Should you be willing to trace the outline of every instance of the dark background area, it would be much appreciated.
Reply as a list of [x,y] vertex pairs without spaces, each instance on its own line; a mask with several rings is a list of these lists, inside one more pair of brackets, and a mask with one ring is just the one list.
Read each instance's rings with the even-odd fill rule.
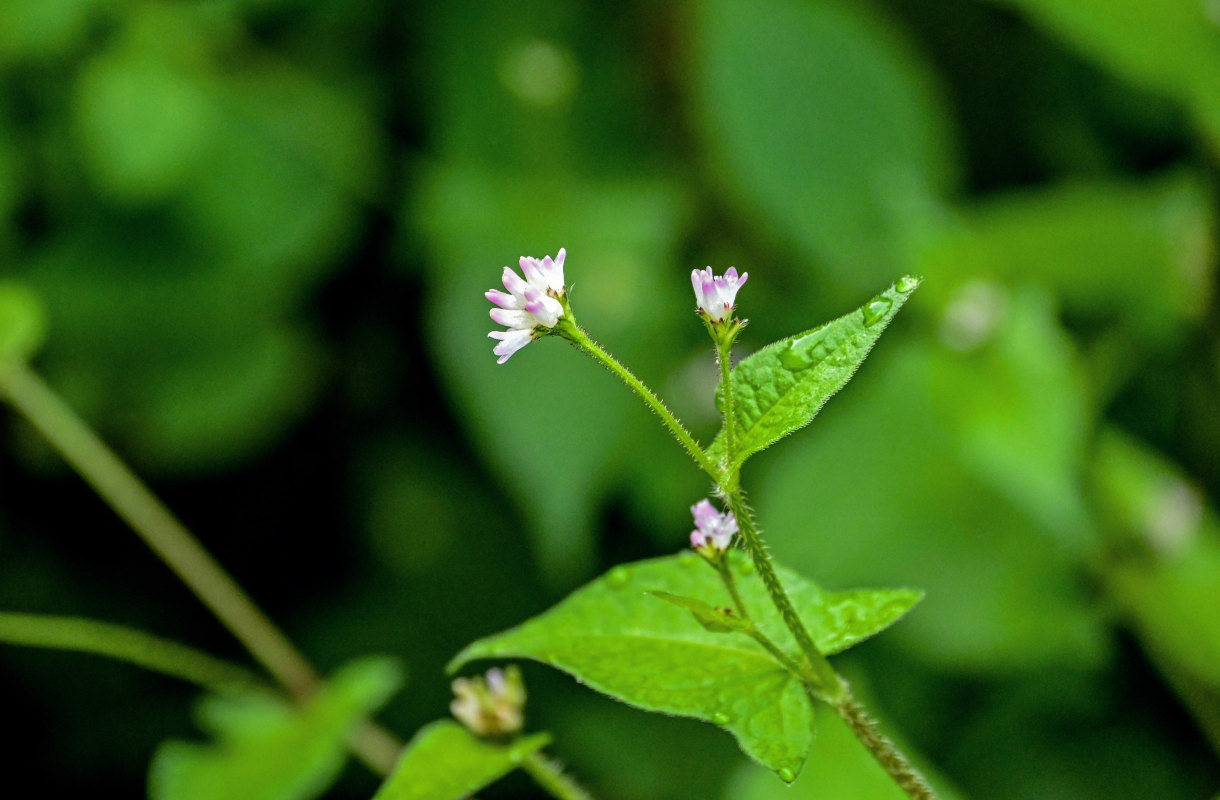
[[[853,382],[806,431],[752,460],[743,477],[778,560],[829,587],[911,585],[929,596],[894,630],[836,660],[894,734],[964,798],[1211,798],[1220,786],[1220,525],[1220,315],[1215,304],[1216,156],[1220,148],[1220,11],[1188,0],[840,0],[635,0],[610,6],[571,0],[458,0],[451,2],[8,0],[0,7],[0,279],[32,288],[48,309],[48,336],[34,366],[140,473],[325,673],[370,652],[399,657],[410,677],[379,719],[403,737],[448,712],[446,661],[470,640],[521,622],[616,563],[680,550],[706,483],[637,400],[559,340],[541,341],[496,366],[484,293],[518,257],[568,251],[566,277],[582,324],[657,390],[705,443],[716,432],[711,351],[692,311],[689,270],[734,265],[751,276],[739,299],[743,353],[856,308],[905,272],[927,279]],[[86,616],[140,628],[244,663],[242,649],[22,420],[0,414],[0,609]],[[190,718],[198,689],[89,655],[0,648],[4,782],[56,797],[84,791],[140,795],[158,742],[201,737]],[[552,750],[602,798],[873,798],[848,742],[823,734],[801,780],[789,791],[713,727],[636,712],[528,663],[529,728],[555,734]],[[353,764],[330,797],[371,797],[376,779]],[[479,796],[531,797],[532,785],[514,776]]]

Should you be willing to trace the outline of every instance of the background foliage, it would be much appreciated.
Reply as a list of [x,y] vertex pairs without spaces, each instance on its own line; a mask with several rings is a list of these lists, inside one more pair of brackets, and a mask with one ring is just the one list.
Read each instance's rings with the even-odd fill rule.
[[[896,629],[843,657],[860,691],[929,767],[975,798],[1205,798],[1220,788],[1220,522],[1220,316],[1215,307],[1216,164],[1220,146],[1220,10],[1198,0],[788,0],[586,3],[569,0],[471,0],[345,3],[337,0],[6,0],[0,7],[0,273],[35,289],[49,308],[49,339],[37,365],[143,474],[327,672],[362,653],[399,655],[411,677],[381,716],[404,737],[445,712],[444,663],[470,641],[539,612],[610,564],[679,550],[705,483],[638,403],[595,366],[549,340],[495,366],[483,293],[515,258],[569,248],[568,277],[583,325],[665,395],[705,442],[715,430],[714,369],[686,287],[690,268],[735,265],[753,276],[741,298],[747,350],[846,312],[907,271],[928,278],[845,395],[829,404],[809,432],[754,459],[744,477],[779,560],[830,588],[903,584],[926,588],[927,599]],[[237,646],[34,435],[6,413],[0,455],[0,607],[89,616],[147,629],[241,660]],[[190,687],[86,656],[0,649],[0,706],[13,737],[0,759],[8,782],[36,781],[50,797],[86,789],[139,794],[160,741],[196,738]],[[531,728],[555,733],[554,751],[605,798],[886,797],[851,738],[828,719],[803,778],[789,792],[711,727],[636,712],[528,665]],[[350,766],[333,797],[370,797],[377,782]],[[510,777],[486,797],[530,797],[528,783]]]

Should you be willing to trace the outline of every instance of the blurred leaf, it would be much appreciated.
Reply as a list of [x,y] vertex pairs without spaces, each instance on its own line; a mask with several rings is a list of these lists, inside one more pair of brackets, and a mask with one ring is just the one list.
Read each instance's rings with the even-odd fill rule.
[[461,726],[449,720],[440,720],[421,729],[407,746],[393,773],[374,796],[374,800],[458,800],[469,796],[515,769],[525,757],[545,747],[550,742],[550,736],[544,733],[525,737],[508,745],[497,745],[478,739]]
[[183,187],[200,170],[218,119],[199,75],[165,62],[132,46],[113,49],[91,60],[82,71],[75,90],[75,110],[76,124],[88,167],[101,188],[118,199],[136,202],[156,201]]
[[963,211],[961,225],[934,237],[920,257],[918,268],[937,278],[936,285],[946,288],[974,276],[1050,286],[1068,309],[1091,319],[1130,327],[1141,336],[1164,340],[1177,331],[1183,322],[1196,319],[1207,309],[1214,254],[1214,202],[1197,177],[1189,173],[1175,173],[1154,181],[1136,182],[1116,180],[1074,183],[1001,195]]
[[801,447],[781,448],[758,457],[751,498],[778,558],[824,580],[842,584],[861,582],[921,585],[928,595],[919,613],[886,637],[888,641],[950,673],[1001,673],[1069,666],[1094,667],[1107,656],[1108,639],[1100,610],[1090,602],[1080,579],[1079,555],[1064,547],[1059,535],[962,465],[962,449],[930,391],[943,359],[932,345],[901,336],[873,356],[874,363],[854,381],[852,402],[831,407]]
[[199,708],[199,723],[217,738],[211,745],[172,741],[162,745],[154,756],[149,775],[149,796],[154,800],[228,800],[239,796],[245,800],[292,800],[317,797],[337,778],[346,758],[347,740],[357,724],[386,700],[401,685],[401,674],[394,662],[384,659],[368,659],[350,664],[337,672],[308,704],[297,710],[270,696],[250,695],[234,698],[207,697]]
[[[479,658],[528,657],[562,669],[591,687],[637,707],[712,722],[731,731],[747,755],[773,770],[798,773],[813,737],[809,703],[800,683],[749,637],[728,637],[703,629],[683,610],[649,595],[658,591],[727,606],[732,603],[718,575],[691,552],[676,556],[617,566],[598,580],[581,588],[549,611],[513,629],[472,643],[453,659],[451,670]],[[832,594],[781,568],[780,577],[822,653],[837,653],[895,623],[920,599],[921,593],[909,590],[864,590]],[[744,603],[751,609],[770,609],[770,599],[745,556],[733,550],[732,564]],[[792,652],[795,646],[777,614],[762,613],[754,623],[776,643]]]
[[0,369],[7,362],[18,362],[27,360],[40,348],[46,335],[46,317],[44,308],[37,294],[24,284],[0,279]]
[[1061,543],[1079,553],[1094,542],[1093,523],[1084,504],[1081,485],[1085,447],[1091,424],[1091,409],[1085,380],[1072,344],[1057,320],[1051,299],[1042,291],[977,281],[963,286],[946,308],[941,325],[941,340],[950,346],[934,350],[930,373],[934,402],[961,455],[961,462],[1011,502],[1054,532]]
[[1211,691],[1213,704],[1220,695],[1220,629],[1214,623],[1216,609],[1220,608],[1220,520],[1176,467],[1136,441],[1111,428],[1099,438],[1094,472],[1099,498],[1122,537],[1113,544],[1121,551],[1137,546],[1136,554],[1107,563],[1106,581],[1141,638],[1156,659],[1184,671]]
[[102,0],[6,0],[0,7],[0,62],[25,58],[46,58],[59,55],[80,43],[87,33],[87,25]]
[[[856,738],[845,722],[828,707],[820,706],[816,711],[819,734],[811,752],[805,773],[791,786],[778,791],[773,780],[756,769],[744,768],[738,770],[722,796],[732,800],[904,800],[909,797],[878,764],[871,754]],[[937,798],[941,800],[959,800],[960,795],[948,789],[946,782],[931,774]],[[910,750],[903,745],[903,751],[910,755]]]
[[1215,144],[1220,144],[1220,32],[1214,5],[1198,0],[1078,0],[1069,4],[1052,0],[997,0],[1004,4],[1022,9],[1039,23],[1103,64],[1106,68],[1135,83],[1174,98],[1192,110]]
[[699,4],[695,80],[703,138],[723,174],[729,192],[759,223],[801,246],[828,269],[844,290],[864,293],[883,283],[895,267],[893,194],[897,186],[913,184],[925,193],[938,194],[951,183],[954,167],[942,111],[927,70],[908,43],[873,8],[834,0],[766,0],[748,4],[727,0],[706,0]]
[[[811,422],[828,399],[846,385],[890,322],[920,282],[914,278],[905,278],[871,300],[860,309],[821,326],[771,344],[738,363],[731,373],[735,402],[734,420],[736,453],[730,468],[735,469],[750,456]],[[728,438],[723,430],[709,448],[709,454],[715,461],[727,456]],[[723,391],[718,389],[718,405],[723,405]]]
[[130,390],[132,438],[143,462],[176,471],[217,468],[263,451],[286,435],[310,408],[319,382],[321,354],[312,338],[290,329],[268,329],[251,336],[236,348],[212,351],[194,360],[166,367],[146,376],[139,386]]
[[[473,169],[432,170],[413,214],[434,251],[429,260],[431,281],[426,342],[476,441],[531,526],[539,559],[552,581],[569,584],[592,570],[591,522],[595,507],[631,440],[631,419],[646,427],[650,418],[643,405],[602,369],[552,339],[532,344],[505,365],[496,365],[487,331],[497,327],[489,319],[485,291],[496,286],[503,267],[525,254],[540,256],[568,247],[565,275],[580,322],[647,381],[652,377],[639,364],[658,357],[654,337],[673,291],[687,284],[678,269],[670,280],[659,266],[670,264],[684,214],[684,199],[666,184],[631,181],[601,183],[497,176]],[[658,423],[648,434],[664,440],[667,435]]]

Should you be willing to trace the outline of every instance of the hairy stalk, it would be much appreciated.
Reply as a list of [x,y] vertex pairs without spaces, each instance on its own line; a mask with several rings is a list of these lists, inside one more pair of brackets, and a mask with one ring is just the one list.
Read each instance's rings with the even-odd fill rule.
[[724,429],[726,438],[727,452],[732,459],[736,457],[736,443],[735,439],[736,429],[735,401],[731,378],[731,352],[734,336],[728,336],[721,338],[717,337],[717,358],[721,372],[721,385],[724,408]]
[[760,630],[755,626],[741,597],[727,559],[723,558],[713,564],[726,587],[734,604],[738,617],[744,621],[750,623],[750,627],[742,632],[750,636],[782,665],[806,684],[811,678],[810,673],[785,653]]
[[115,624],[77,617],[11,612],[0,612],[0,642],[22,646],[73,651],[108,657],[189,682],[210,690],[221,693],[247,688],[266,686],[250,671],[188,646],[140,631]]
[[710,475],[716,475],[716,468],[704,450],[662,401],[626,367],[607,351],[589,337],[585,331],[569,319],[560,319],[555,331],[604,366],[640,397],[658,417],[696,463]]
[[[106,444],[34,373],[23,365],[12,364],[0,371],[0,393],[58,450],[60,454],[212,612],[297,702],[312,696],[321,681],[307,660],[189,531]],[[352,741],[353,754],[383,776],[392,769],[400,746],[386,747],[390,734],[362,729]],[[364,749],[369,741],[380,747]]]
[[569,775],[564,773],[560,765],[537,752],[533,752],[524,758],[521,764],[522,769],[528,773],[540,787],[557,800],[593,800],[592,796]]
[[781,618],[792,634],[808,665],[813,684],[808,687],[818,696],[832,704],[839,701],[845,691],[845,684],[818,649],[804,624],[792,604],[775,571],[769,554],[754,523],[752,513],[745,504],[739,488],[727,493],[728,502],[738,524],[741,537],[754,562],[757,571]]
[[848,691],[843,699],[834,707],[851,728],[857,737],[870,751],[877,761],[912,800],[936,800],[936,796],[926,781],[892,742],[879,732],[877,724]]

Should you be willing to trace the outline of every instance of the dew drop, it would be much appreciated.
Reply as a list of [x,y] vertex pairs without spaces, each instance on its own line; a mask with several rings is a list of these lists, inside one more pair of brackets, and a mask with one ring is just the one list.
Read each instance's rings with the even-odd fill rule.
[[905,294],[915,289],[920,284],[920,279],[912,275],[905,275],[897,281],[896,288],[897,290]]
[[613,568],[606,574],[605,579],[606,584],[613,589],[622,589],[630,582],[631,576],[630,571],[625,567],[620,565]]
[[787,346],[780,354],[779,358],[781,365],[790,370],[797,370],[809,368],[818,361],[826,357],[829,351],[825,341],[825,325],[798,338],[791,340]]
[[679,555],[679,563],[683,566],[689,568],[694,566],[699,562],[700,558],[693,552],[689,550],[683,550]]
[[715,712],[712,717],[712,722],[718,725],[727,725],[731,720],[730,716],[723,712]]
[[892,307],[892,300],[883,296],[878,296],[865,305],[863,309],[864,323],[867,328],[882,320]]
[[780,779],[787,783],[791,783],[795,780],[796,776],[795,772],[790,767],[784,767],[778,770],[777,774]]

